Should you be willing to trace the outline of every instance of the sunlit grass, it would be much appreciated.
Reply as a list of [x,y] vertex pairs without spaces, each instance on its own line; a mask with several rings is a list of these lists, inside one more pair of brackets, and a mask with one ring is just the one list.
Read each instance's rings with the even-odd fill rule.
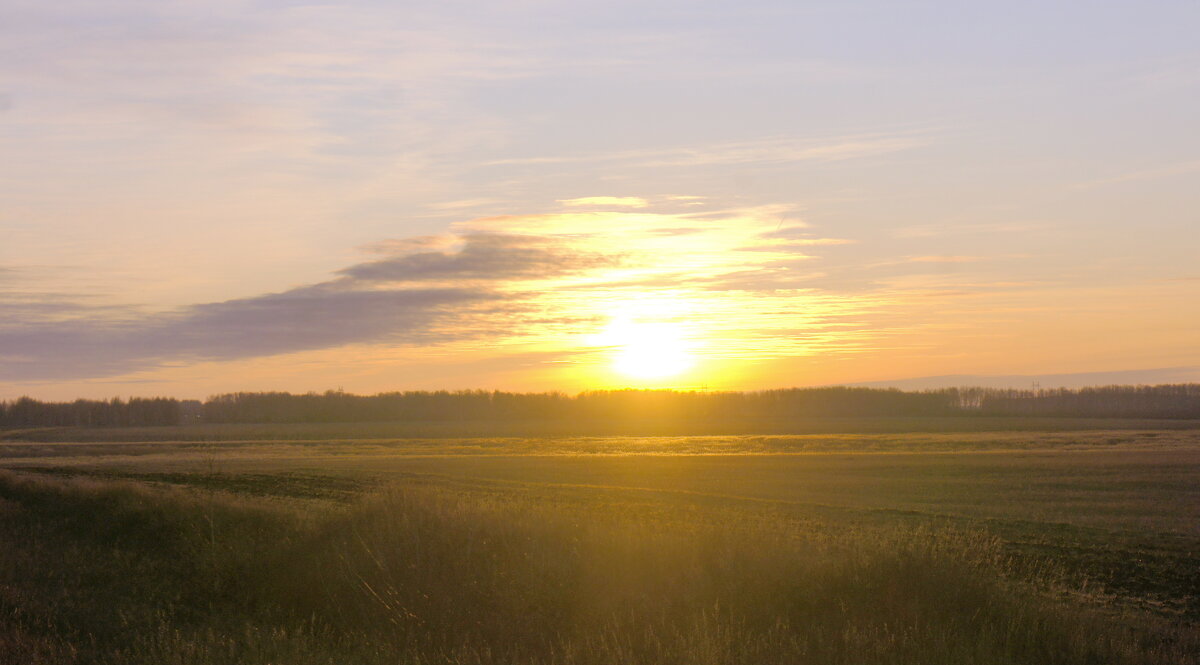
[[242,498],[218,491],[154,490],[129,482],[35,479],[0,475],[0,608],[8,618],[0,638],[0,662],[83,663],[500,663],[1184,663],[1199,645],[1191,625],[1136,615],[1106,616],[1075,595],[1057,601],[1047,593],[1081,592],[1051,564],[1031,567],[1012,560],[995,537],[982,532],[830,521],[809,522],[778,518],[736,519],[736,513],[604,500],[605,494],[541,493],[410,483],[385,489],[346,509],[322,502],[293,503]]

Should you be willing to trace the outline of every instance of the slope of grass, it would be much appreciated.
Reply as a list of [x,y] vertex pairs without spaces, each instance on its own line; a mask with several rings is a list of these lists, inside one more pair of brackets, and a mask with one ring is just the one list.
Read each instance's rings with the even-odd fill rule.
[[1131,614],[1105,616],[1070,598],[1053,600],[1040,591],[1058,584],[1052,573],[1022,571],[988,535],[941,529],[804,523],[771,519],[716,522],[673,509],[644,510],[633,504],[437,486],[397,485],[350,506],[309,501],[291,504],[206,490],[153,489],[130,481],[42,478],[3,473],[0,484],[0,662],[133,664],[307,663],[856,663],[1186,664],[1200,646],[1193,625]]

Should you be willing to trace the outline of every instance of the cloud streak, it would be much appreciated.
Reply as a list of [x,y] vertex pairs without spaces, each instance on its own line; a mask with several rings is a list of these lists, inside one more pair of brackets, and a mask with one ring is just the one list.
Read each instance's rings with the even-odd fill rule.
[[757,140],[726,142],[705,145],[646,150],[635,150],[572,156],[544,156],[501,159],[488,162],[488,166],[546,165],[576,163],[621,163],[634,167],[658,168],[665,167],[731,166],[755,164],[779,164],[810,161],[838,161],[887,154],[916,148],[926,144],[926,139],[920,134],[905,133],[901,134],[875,134],[842,137],[817,141],[794,137],[771,137]]
[[[85,301],[22,299],[11,293],[0,300],[0,310],[9,314],[0,325],[0,379],[37,380],[111,376],[176,364],[237,360],[363,344],[383,344],[421,348],[487,338],[491,344],[524,343],[554,353],[579,353],[579,341],[570,341],[635,303],[660,303],[643,316],[685,311],[688,325],[769,331],[779,316],[775,296],[800,287],[791,266],[806,258],[795,253],[795,243],[828,244],[824,240],[772,235],[779,209],[768,208],[696,215],[631,212],[596,212],[485,218],[467,222],[454,234],[386,240],[363,248],[381,257],[334,271],[332,279],[279,292],[154,312],[131,307],[92,305]],[[785,353],[779,340],[766,344],[760,339],[737,353]],[[738,250],[747,241],[758,246]]]
[[590,196],[572,199],[560,200],[559,203],[569,207],[593,206],[612,207],[644,208],[649,205],[648,201],[639,197]]
[[539,278],[559,276],[615,265],[619,258],[601,253],[573,248],[544,237],[476,233],[463,236],[461,248],[453,252],[419,252],[356,265],[338,272],[345,277],[358,282],[410,282],[444,280],[505,280]]
[[59,379],[119,375],[168,363],[240,359],[375,341],[414,342],[425,339],[435,324],[461,308],[495,297],[483,291],[452,288],[384,291],[343,290],[328,283],[255,297],[197,305],[173,312],[113,318],[87,307],[74,307],[69,321],[34,321],[0,326],[0,377],[12,380]]
[[[436,344],[495,331],[482,319],[521,309],[519,304],[506,303],[497,288],[515,281],[569,275],[618,263],[619,257],[570,248],[554,238],[472,233],[456,238],[419,238],[376,244],[374,251],[407,252],[380,260],[364,262],[342,269],[333,280],[270,294],[190,306],[173,311],[146,313],[127,307],[95,305],[67,298],[48,299],[35,293],[6,293],[0,300],[0,378],[12,380],[57,379],[117,375],[170,363],[243,359],[363,343]],[[455,251],[412,251],[445,245],[455,246]]]

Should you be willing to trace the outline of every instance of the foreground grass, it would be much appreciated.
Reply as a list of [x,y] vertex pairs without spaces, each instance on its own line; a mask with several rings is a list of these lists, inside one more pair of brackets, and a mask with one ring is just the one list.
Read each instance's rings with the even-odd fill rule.
[[712,523],[678,512],[631,509],[629,505],[449,488],[394,486],[348,508],[329,502],[274,502],[211,491],[153,489],[131,482],[40,478],[5,473],[0,485],[0,663],[264,663],[923,663],[1188,663],[1200,647],[1193,624],[1135,615],[1102,615],[1077,602],[1050,599],[1040,591],[1056,584],[1053,570],[1018,571],[995,540],[980,534],[900,528],[867,529],[777,521]]

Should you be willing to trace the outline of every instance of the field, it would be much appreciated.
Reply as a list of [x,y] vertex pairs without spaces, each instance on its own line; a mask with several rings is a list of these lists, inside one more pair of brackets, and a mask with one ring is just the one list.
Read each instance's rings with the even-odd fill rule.
[[386,425],[236,425],[110,430],[33,430],[1,432],[0,436],[0,662],[27,663],[996,663],[1195,663],[1200,652],[1200,429],[1194,421],[944,420],[934,423],[895,419],[856,423],[827,421],[797,434],[570,436],[525,430],[491,437],[434,426],[400,431]]

